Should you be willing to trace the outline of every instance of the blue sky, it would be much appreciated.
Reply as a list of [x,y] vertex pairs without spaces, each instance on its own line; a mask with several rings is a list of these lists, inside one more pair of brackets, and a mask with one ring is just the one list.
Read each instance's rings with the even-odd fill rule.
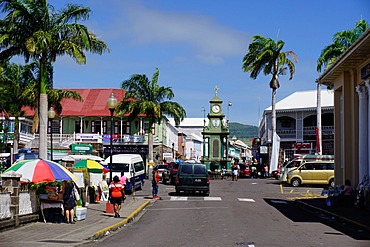
[[[268,85],[270,78],[262,74],[255,80],[250,79],[248,74],[241,71],[243,57],[247,52],[248,46],[253,35],[260,35],[274,39],[278,38],[285,42],[284,51],[291,50],[298,55],[295,77],[290,81],[287,76],[280,76],[281,87],[277,90],[277,102],[296,91],[316,89],[315,80],[320,76],[316,71],[316,62],[322,49],[331,42],[334,33],[353,28],[356,22],[362,18],[370,22],[370,0],[312,0],[308,1],[290,0],[267,0],[263,1],[245,0],[176,0],[105,0],[72,0],[66,1],[48,0],[57,10],[64,7],[66,3],[75,3],[90,7],[92,11],[89,20],[83,23],[109,45],[110,52],[100,56],[88,54],[86,65],[78,65],[70,56],[59,57],[55,65],[54,88],[120,88],[121,82],[134,74],[146,74],[150,79],[156,67],[160,69],[159,85],[171,87],[175,95],[174,101],[179,102],[185,109],[188,117],[203,117],[202,106],[209,112],[209,101],[214,95],[215,85],[219,88],[218,95],[223,101],[223,111],[230,121],[257,126],[263,110],[271,105],[271,90]],[[232,101],[232,106],[227,106],[228,101]]]

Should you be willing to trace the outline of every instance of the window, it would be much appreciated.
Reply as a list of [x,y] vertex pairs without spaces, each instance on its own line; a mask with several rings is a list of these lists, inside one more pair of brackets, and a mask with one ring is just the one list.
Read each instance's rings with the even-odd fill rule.
[[281,127],[286,128],[290,128],[291,126],[291,122],[287,120],[283,120],[281,123]]
[[141,171],[145,169],[144,168],[143,162],[138,162],[134,163],[134,168],[135,172]]
[[123,128],[123,133],[121,134],[130,134],[130,122],[128,121],[123,121],[123,126],[122,130]]
[[101,121],[92,121],[91,124],[91,133],[100,133],[101,131]]
[[80,129],[81,124],[80,126],[80,121],[78,120],[79,121],[75,121],[75,133],[80,133],[81,127]]
[[201,165],[195,165],[194,168],[194,174],[207,174],[207,172],[205,166]]
[[111,169],[112,171],[125,172],[129,172],[129,164],[125,163],[112,163],[111,165]]
[[180,174],[192,174],[192,166],[190,165],[183,165],[182,167],[181,165],[181,170]]

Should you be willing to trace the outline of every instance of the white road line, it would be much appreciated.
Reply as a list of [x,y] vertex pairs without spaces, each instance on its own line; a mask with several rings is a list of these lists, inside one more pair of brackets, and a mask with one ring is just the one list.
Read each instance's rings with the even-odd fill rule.
[[188,197],[175,197],[171,196],[170,200],[173,201],[184,201],[188,200]]
[[255,202],[255,200],[254,199],[246,198],[238,198],[239,201],[248,202]]
[[220,197],[204,197],[204,201],[220,201],[223,199]]

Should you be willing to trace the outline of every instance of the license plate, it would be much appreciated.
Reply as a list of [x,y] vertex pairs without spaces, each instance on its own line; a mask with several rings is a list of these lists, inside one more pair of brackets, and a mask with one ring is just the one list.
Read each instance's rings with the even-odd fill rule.
[[201,182],[203,180],[199,179],[195,179],[195,182]]

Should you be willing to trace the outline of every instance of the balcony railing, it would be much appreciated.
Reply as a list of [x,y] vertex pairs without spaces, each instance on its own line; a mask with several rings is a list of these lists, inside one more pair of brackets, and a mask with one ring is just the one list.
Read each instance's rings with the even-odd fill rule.
[[[275,131],[282,139],[295,139],[296,137],[296,130],[288,129],[280,129]],[[312,136],[316,135],[316,127],[314,126],[310,126],[308,127],[304,127],[303,130],[303,135],[306,136],[312,135]],[[322,126],[322,133],[324,134],[333,133],[334,129],[334,126]]]
[[[110,144],[110,134],[102,134],[104,135],[93,133],[76,133],[72,134],[52,134],[53,145],[57,148],[68,148],[72,144],[80,143],[99,144],[107,145]],[[148,137],[145,135],[126,135],[114,134],[112,139],[113,145],[122,144],[127,144],[148,145]],[[29,140],[26,144],[27,147],[37,147],[39,139],[39,134],[35,134],[32,140]],[[50,143],[51,137],[49,133],[46,140]]]

